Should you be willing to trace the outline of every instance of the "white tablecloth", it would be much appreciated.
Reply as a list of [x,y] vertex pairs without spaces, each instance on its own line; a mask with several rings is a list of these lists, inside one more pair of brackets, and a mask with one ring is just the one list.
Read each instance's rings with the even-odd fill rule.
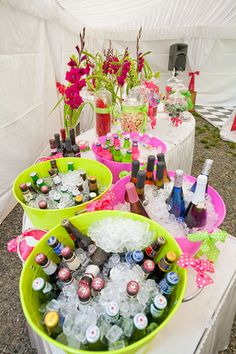
[[[166,158],[167,168],[171,170],[181,169],[187,174],[191,174],[192,163],[193,159],[194,146],[195,138],[195,120],[193,116],[189,114],[191,120],[185,121],[178,127],[173,127],[168,116],[166,113],[157,113],[157,124],[155,129],[150,129],[146,132],[160,139],[165,143],[167,147]],[[80,140],[87,140],[90,144],[96,141],[96,136],[95,129],[93,128],[81,134],[78,138]],[[87,151],[89,152],[82,153],[82,157],[94,159],[94,155],[92,151]]]

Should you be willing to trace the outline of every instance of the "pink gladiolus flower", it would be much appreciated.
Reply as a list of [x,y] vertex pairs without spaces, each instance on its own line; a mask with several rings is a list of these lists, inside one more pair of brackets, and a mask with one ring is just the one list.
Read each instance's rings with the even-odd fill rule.
[[75,68],[76,67],[71,67],[70,71],[68,71],[67,70],[65,79],[71,83],[73,84],[80,80],[81,76],[82,76],[80,72],[81,69]]
[[122,69],[121,73],[119,77],[117,77],[117,81],[120,86],[123,86],[125,82],[127,75],[130,69],[131,63],[128,61],[124,61],[122,68]]
[[67,86],[65,93],[65,103],[69,105],[73,111],[74,108],[75,109],[77,109],[83,102],[83,100],[79,93],[79,91],[77,85],[72,85],[68,87]]
[[144,56],[143,58],[142,53],[139,53],[138,60],[138,72],[141,72],[143,68],[144,64]]
[[70,60],[67,64],[67,65],[72,67],[77,66],[77,63],[75,61],[75,59],[74,61],[71,57]]

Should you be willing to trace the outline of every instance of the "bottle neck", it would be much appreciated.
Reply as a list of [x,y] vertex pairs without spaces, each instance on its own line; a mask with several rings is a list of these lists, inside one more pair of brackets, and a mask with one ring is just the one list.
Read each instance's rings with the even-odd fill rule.
[[203,175],[209,176],[210,171],[212,164],[211,160],[209,161],[207,160],[204,165],[202,170],[201,173]]
[[175,178],[174,187],[178,188],[182,188],[183,174],[176,174]]
[[200,183],[202,184],[197,183],[196,189],[192,199],[192,203],[196,205],[199,203],[204,203],[205,201],[205,197],[206,183]]

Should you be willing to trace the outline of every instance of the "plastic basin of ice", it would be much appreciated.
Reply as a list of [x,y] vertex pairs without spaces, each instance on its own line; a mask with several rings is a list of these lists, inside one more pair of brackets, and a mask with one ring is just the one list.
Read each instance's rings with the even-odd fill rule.
[[[50,229],[59,223],[65,218],[69,218],[75,215],[75,212],[86,209],[86,206],[91,202],[84,203],[80,205],[62,209],[46,209],[46,210],[29,207],[23,202],[23,198],[19,186],[22,183],[31,182],[30,173],[34,171],[38,173],[40,177],[49,177],[48,170],[51,168],[50,161],[44,161],[30,167],[22,172],[15,180],[13,186],[13,192],[15,199],[19,202],[35,228],[46,230]],[[109,169],[105,166],[97,161],[87,159],[72,157],[67,158],[61,158],[57,159],[57,165],[60,172],[67,172],[67,163],[70,161],[74,163],[75,170],[79,167],[87,172],[87,174],[96,176],[99,182],[106,187],[105,191],[98,196],[93,201],[101,198],[109,189],[112,183],[112,175]]]
[[[46,276],[42,269],[34,262],[34,258],[37,253],[42,252],[46,254],[50,259],[58,263],[59,259],[47,243],[48,238],[52,235],[56,236],[64,244],[73,246],[73,242],[70,237],[61,225],[58,225],[45,235],[38,243],[26,262],[22,271],[20,279],[20,295],[23,311],[28,323],[31,327],[41,338],[59,348],[68,354],[109,353],[105,351],[99,352],[80,350],[64,345],[54,340],[46,334],[44,327],[40,322],[40,314],[38,309],[41,304],[39,297],[35,292],[31,291],[32,281],[37,277],[42,277],[46,280]],[[149,223],[150,229],[155,231],[157,236],[161,234],[166,238],[167,242],[157,259],[158,261],[167,251],[174,251],[179,257],[181,254],[181,250],[175,240],[163,227],[152,220],[148,219],[136,214],[129,213],[118,211],[96,211],[98,212],[85,213],[71,219],[72,223],[79,228],[82,232],[86,233],[90,225],[95,222],[104,218],[111,217],[122,217]],[[148,344],[166,325],[170,320],[180,305],[184,296],[187,282],[187,271],[182,268],[178,268],[178,272],[180,276],[180,281],[173,296],[173,301],[169,303],[168,315],[164,321],[150,334],[138,341],[124,348],[108,352],[114,354],[135,354],[144,346]]]
[[[102,163],[108,167],[111,171],[113,176],[113,183],[116,183],[119,179],[119,175],[121,171],[125,171],[130,172],[132,167],[131,163],[126,163],[111,161],[105,159],[96,154],[96,147],[94,143],[92,146],[93,153],[95,154],[96,160]],[[165,153],[166,151],[166,145],[159,139],[155,137],[152,137],[146,134],[134,133],[130,133],[130,136],[132,140],[137,140],[141,142],[145,142],[151,145],[155,148],[159,150],[159,154],[160,152]],[[99,138],[99,140],[103,145],[105,144],[106,136],[103,136]],[[123,133],[123,135],[127,135],[127,133]]]
[[[213,229],[205,229],[209,232],[213,232],[223,223],[226,213],[226,208],[224,202],[222,198],[216,190],[209,185],[208,188],[208,193],[211,198],[213,204],[215,208],[215,211],[218,216],[217,221],[214,225]],[[114,204],[115,205],[119,203],[124,203],[125,191],[125,186],[130,180],[130,176],[127,176],[120,180],[112,187],[112,191],[113,191],[116,197]],[[201,242],[194,242],[188,241],[186,237],[178,237],[178,235],[173,235],[176,239],[180,246],[183,252],[193,255],[197,252],[200,246]],[[188,175],[184,175],[184,180],[194,183],[197,179],[195,177]],[[170,177],[175,177],[175,172],[173,171],[168,171]]]

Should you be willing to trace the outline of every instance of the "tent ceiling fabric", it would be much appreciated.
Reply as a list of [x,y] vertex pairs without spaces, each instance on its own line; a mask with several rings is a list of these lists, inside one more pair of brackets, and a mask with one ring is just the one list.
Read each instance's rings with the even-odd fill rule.
[[[187,0],[151,0],[147,1],[139,0],[122,0],[118,1],[110,0],[57,0],[57,3],[88,29],[95,30],[113,31],[128,30],[136,30],[142,26],[145,31],[166,30],[173,30],[193,28],[197,28],[202,29],[206,26],[208,35],[218,29],[218,36],[227,34],[232,38],[231,36],[235,36],[236,22],[236,4],[235,0]],[[230,31],[225,32],[225,29],[232,29],[232,35],[230,36]]]

